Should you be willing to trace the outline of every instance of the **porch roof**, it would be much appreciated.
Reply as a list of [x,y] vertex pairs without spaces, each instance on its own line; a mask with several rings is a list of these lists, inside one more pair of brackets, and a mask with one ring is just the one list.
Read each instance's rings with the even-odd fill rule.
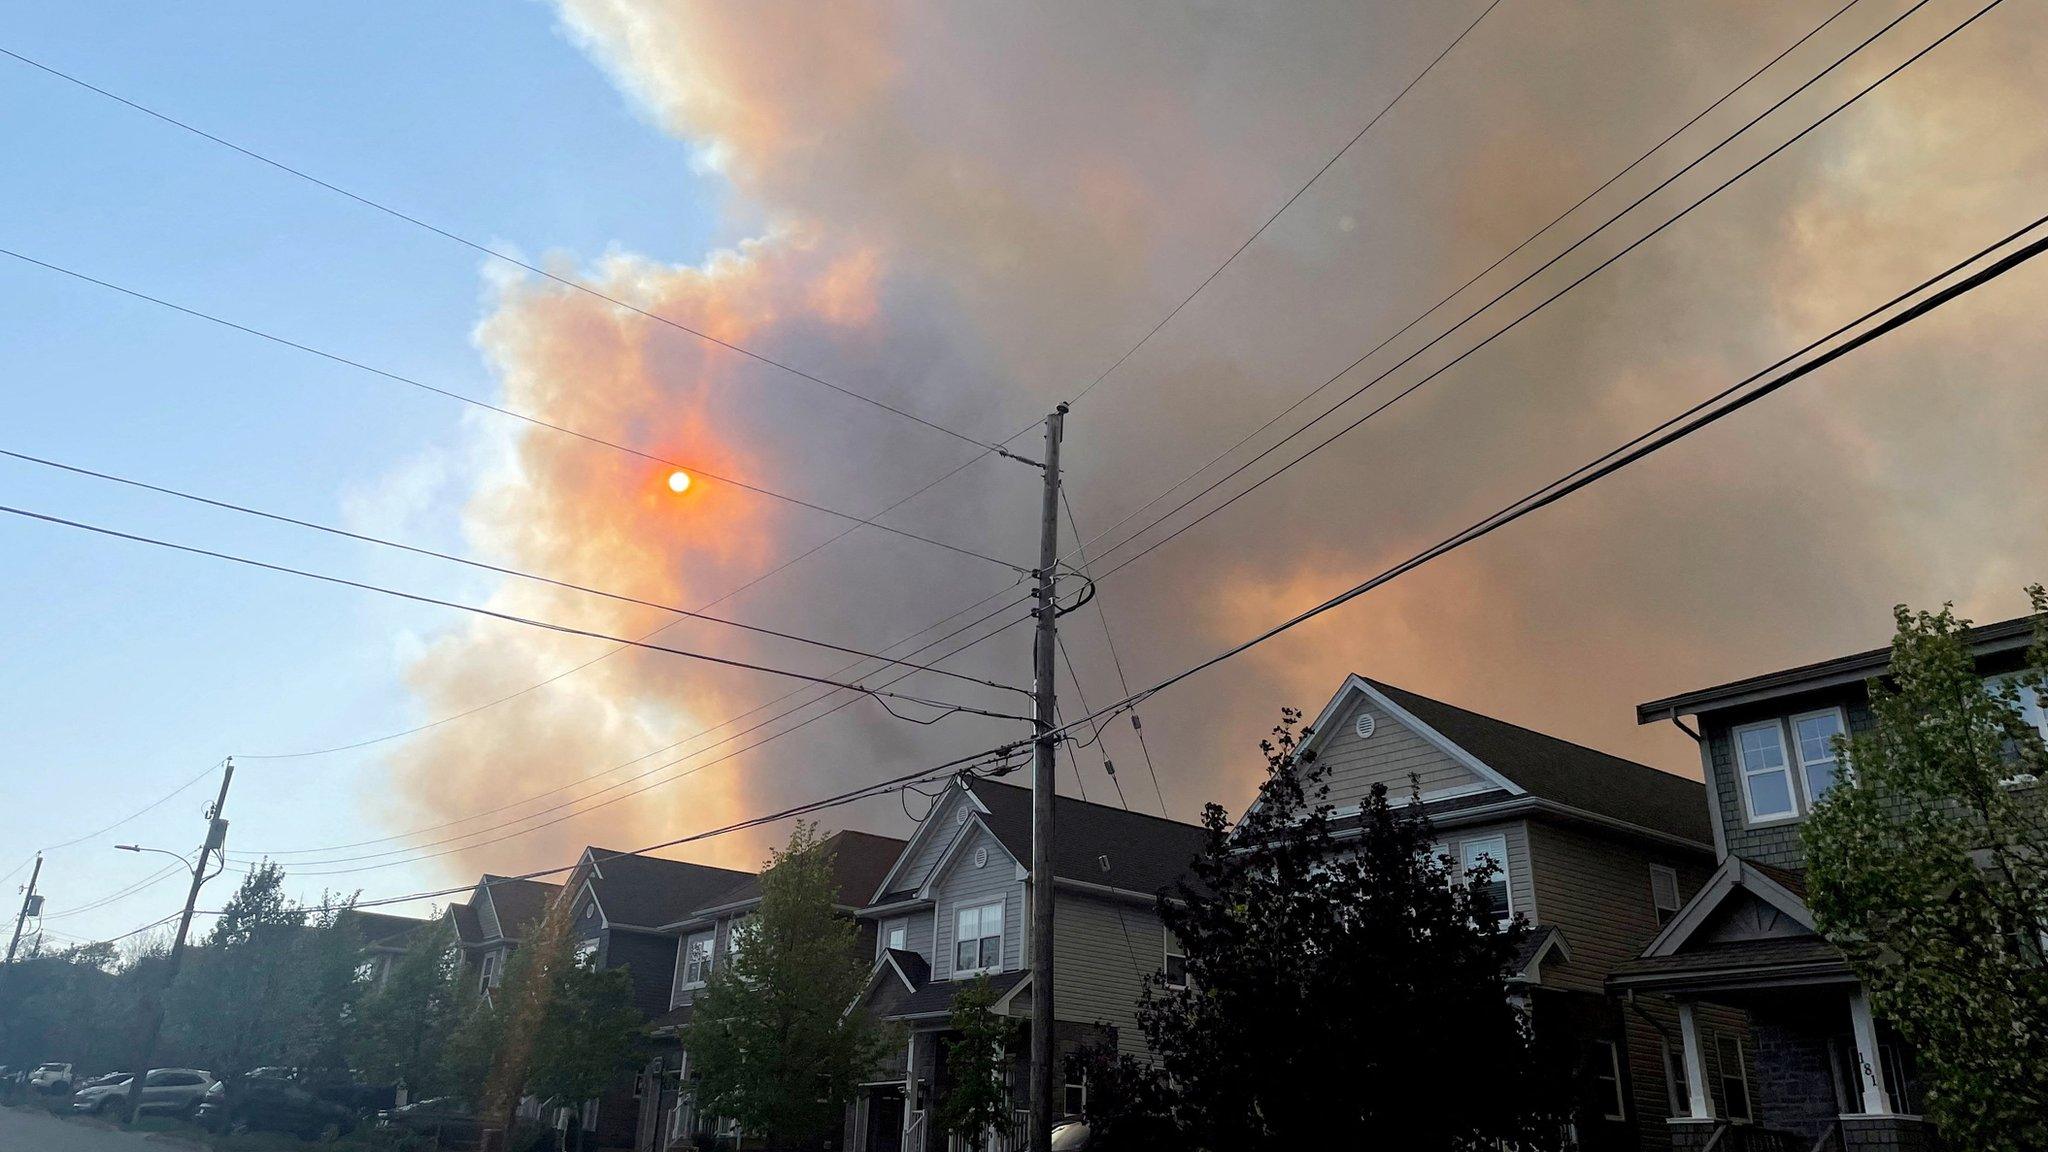
[[1825,983],[1852,983],[1854,978],[1840,950],[1816,935],[1749,940],[1703,945],[1673,955],[1649,956],[1623,962],[1613,968],[1607,981],[1614,988],[1662,991],[1704,991],[1716,989],[1761,989]]
[[[959,993],[973,985],[973,980],[940,980],[927,983],[913,992],[886,1014],[889,1020],[910,1020],[950,1015],[954,1001]],[[990,975],[987,980],[1000,998],[1013,990],[1030,975],[1027,970],[1014,970]]]

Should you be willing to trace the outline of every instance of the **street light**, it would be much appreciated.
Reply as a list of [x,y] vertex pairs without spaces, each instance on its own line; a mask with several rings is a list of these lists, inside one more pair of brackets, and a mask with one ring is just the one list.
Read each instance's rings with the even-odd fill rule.
[[153,853],[171,856],[186,866],[188,871],[193,871],[193,866],[189,860],[180,853],[169,850],[149,847],[132,844],[118,844],[113,847],[119,850],[138,853]]
[[[117,849],[130,852],[163,854],[176,859],[190,871],[192,880],[173,941],[163,986],[156,994],[139,1048],[140,1055],[122,1108],[124,1122],[133,1122],[163,1021],[163,994],[175,979],[180,967],[197,898],[204,883],[226,868],[224,845],[229,822],[218,815],[232,777],[232,765],[229,761],[223,780],[220,799],[208,813],[208,833],[195,862],[176,852],[133,844],[115,845]],[[220,853],[220,868],[210,875],[206,871],[209,854]]]

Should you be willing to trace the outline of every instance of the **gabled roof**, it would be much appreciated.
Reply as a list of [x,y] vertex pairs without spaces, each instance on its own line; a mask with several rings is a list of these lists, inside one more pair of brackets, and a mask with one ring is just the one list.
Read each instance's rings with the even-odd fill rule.
[[[1056,879],[1110,887],[1150,896],[1168,892],[1184,877],[1206,843],[1206,830],[1199,826],[1060,795],[1055,798],[1053,872]],[[1031,790],[982,778],[974,778],[964,785],[984,807],[983,823],[1013,857],[1027,866],[1031,858]]]
[[481,884],[495,909],[502,935],[505,939],[520,940],[537,927],[562,889],[560,885],[529,879],[510,878],[484,874]]
[[483,937],[482,930],[473,905],[469,903],[451,903],[446,910],[453,925],[458,945],[474,945],[482,942]]
[[[1647,724],[1827,687],[1864,682],[1889,670],[1892,650],[1886,646],[1783,670],[1753,676],[1640,704],[1637,708],[1638,724]],[[2032,642],[2034,617],[2024,616],[1970,628],[1963,637],[1975,657],[2024,648]]]
[[1803,878],[1795,873],[1761,864],[1731,853],[1695,894],[1671,919],[1645,949],[1644,958],[1675,956],[1686,949],[1693,936],[1714,919],[1715,914],[1734,894],[1741,893],[1757,898],[1810,933],[1817,933],[1815,917],[1805,902]]
[[[853,830],[842,830],[824,838],[818,848],[829,853],[836,886],[835,903],[843,907],[862,907],[907,846],[904,840]],[[761,897],[760,875],[748,873],[736,884],[712,897],[692,913],[700,916],[708,911],[739,908],[758,902]]]
[[748,873],[687,862],[592,847],[586,849],[585,862],[595,862],[595,867],[578,868],[595,895],[606,921],[613,926],[652,929],[684,921],[698,908],[708,905],[713,897],[747,877]]
[[1704,844],[1712,843],[1704,786],[1698,782],[1369,678],[1354,677],[1520,791],[1545,801]]
[[[944,1017],[951,1014],[954,1000],[961,991],[973,986],[973,980],[941,980],[927,982],[885,1013],[885,1019],[898,1020]],[[998,1009],[1029,978],[1026,970],[1012,970],[990,975],[988,980],[997,997]]]
[[349,909],[344,913],[357,932],[365,948],[384,950],[402,950],[407,946],[412,933],[427,922],[423,919],[370,911]]
[[1518,983],[1541,984],[1541,967],[1554,955],[1569,963],[1571,959],[1570,948],[1561,930],[1555,924],[1531,927],[1510,967],[1510,981]]

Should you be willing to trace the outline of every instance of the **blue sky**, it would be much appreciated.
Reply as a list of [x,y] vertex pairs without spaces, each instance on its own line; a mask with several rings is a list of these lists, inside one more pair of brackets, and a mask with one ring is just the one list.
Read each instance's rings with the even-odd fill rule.
[[[532,255],[558,249],[588,257],[617,244],[668,259],[692,261],[723,236],[721,189],[623,99],[538,4],[281,6],[251,3],[191,7],[44,5],[15,11],[0,44],[457,231]],[[393,636],[433,629],[443,618],[350,592],[9,518],[0,522],[0,684],[0,867],[125,816],[229,753],[303,748],[359,738],[424,719],[393,672]],[[7,59],[0,63],[0,246],[475,395],[495,388],[468,335],[484,304],[480,256]],[[6,415],[0,446],[332,523],[465,439],[463,406],[0,257],[0,327]],[[10,461],[0,463],[1,503],[339,573],[456,591],[475,584],[319,538]],[[282,846],[347,838],[369,752],[302,761],[243,761],[229,807],[240,847]],[[113,834],[52,854],[41,881],[52,917],[154,872],[159,864],[106,846],[129,838],[190,851],[210,781]],[[50,921],[52,932],[100,936],[145,922],[176,902],[169,882],[96,912]],[[429,475],[411,540],[458,544],[448,485]]]

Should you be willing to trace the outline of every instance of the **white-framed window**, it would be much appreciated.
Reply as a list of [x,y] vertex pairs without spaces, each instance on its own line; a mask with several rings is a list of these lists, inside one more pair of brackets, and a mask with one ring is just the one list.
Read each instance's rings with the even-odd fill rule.
[[756,916],[751,913],[730,922],[727,935],[726,956],[728,963],[739,955],[755,930],[757,922]]
[[707,981],[712,969],[715,938],[714,932],[708,930],[689,935],[683,945],[682,984],[683,988],[701,988]]
[[484,953],[482,958],[478,988],[479,993],[485,993],[499,984],[499,952],[493,951]]
[[1627,1118],[1621,1071],[1619,1046],[1611,1039],[1597,1039],[1593,1042],[1592,1063],[1592,1076],[1597,1103],[1605,1119],[1620,1121]]
[[2016,672],[1989,677],[1986,681],[1987,687],[1999,687],[2011,683],[2017,693],[2019,710],[2023,719],[2048,739],[2048,706],[2044,706],[2041,691],[2021,682],[2026,673]]
[[581,940],[574,949],[574,963],[580,967],[593,967],[599,943],[596,938]]
[[1651,895],[1656,921],[1660,927],[1668,923],[1682,907],[1678,874],[1675,869],[1666,865],[1650,864],[1649,868]]
[[1005,905],[1000,901],[958,908],[956,912],[956,929],[954,947],[954,977],[1002,971],[1002,940]]
[[1475,887],[1472,892],[1474,901],[1482,915],[1489,910],[1497,921],[1504,923],[1511,919],[1512,913],[1506,836],[1498,835],[1461,842],[1460,848],[1460,868],[1468,877],[1490,863],[1495,870],[1485,884]]
[[1666,1039],[1660,1037],[1658,1042],[1667,1095],[1668,1115],[1674,1117],[1689,1115],[1689,1090],[1682,1058]]
[[1087,1095],[1087,1086],[1085,1081],[1066,1081],[1064,1085],[1063,1100],[1065,1116],[1078,1116],[1085,1114]]
[[1749,1092],[1747,1084],[1745,1060],[1738,1035],[1721,1033],[1716,1036],[1717,1063],[1724,1109],[1729,1119],[1753,1120]]
[[1171,929],[1163,929],[1164,945],[1164,957],[1162,971],[1164,986],[1173,989],[1184,989],[1188,987],[1188,979],[1186,967],[1186,957],[1181,946]]
[[1798,813],[1783,727],[1780,721],[1775,719],[1736,727],[1732,732],[1748,823],[1757,824],[1796,818]]
[[906,950],[907,946],[908,918],[900,918],[885,922],[880,933],[881,947],[885,949]]
[[1820,800],[1840,779],[1841,767],[1835,747],[1835,737],[1847,735],[1846,720],[1840,708],[1830,708],[1792,716],[1790,722],[1806,801],[1809,807]]

